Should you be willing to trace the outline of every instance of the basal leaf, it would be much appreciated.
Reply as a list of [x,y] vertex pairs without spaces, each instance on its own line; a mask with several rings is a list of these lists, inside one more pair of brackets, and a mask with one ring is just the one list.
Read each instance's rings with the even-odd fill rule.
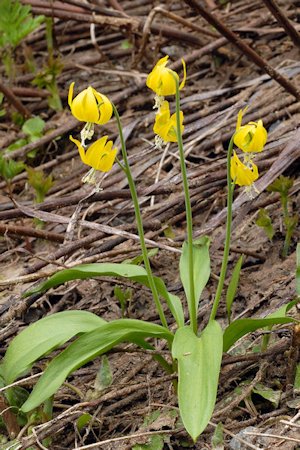
[[103,319],[89,312],[76,310],[72,311],[59,312],[46,317],[32,324],[26,328],[11,341],[2,362],[1,368],[1,372],[6,383],[10,384],[31,367],[34,362],[47,353],[63,344],[77,334],[88,332],[106,323]]
[[[197,311],[201,294],[209,279],[210,275],[210,264],[209,247],[210,241],[207,236],[204,236],[193,242],[193,258],[194,280],[194,295],[196,304],[195,307]],[[192,310],[191,305],[192,298],[191,296],[189,272],[189,264],[188,245],[185,241],[182,248],[182,254],[180,260],[180,275],[186,296],[190,311]]]
[[[142,284],[149,287],[147,272],[143,267],[129,264],[101,263],[79,265],[71,269],[67,269],[56,273],[45,282],[34,288],[28,291],[23,295],[27,296],[35,293],[42,292],[71,280],[80,279],[85,279],[93,277],[102,276],[124,277]],[[154,277],[155,284],[159,293],[166,301],[179,327],[184,325],[184,318],[182,306],[179,298],[175,295],[168,292],[162,279],[158,277]]]
[[164,338],[170,341],[173,337],[172,333],[162,326],[142,321],[131,319],[120,319],[109,323],[106,323],[90,332],[84,334],[72,343],[56,357],[52,360],[37,383],[28,399],[22,407],[22,412],[27,412],[35,408],[56,392],[63,383],[69,374],[93,359],[97,356],[106,352],[122,341],[133,341],[137,338],[142,339],[146,337]]
[[284,324],[296,321],[292,318],[288,317],[278,317],[276,318],[250,319],[239,319],[234,321],[225,329],[223,338],[224,342],[224,346],[223,348],[224,352],[227,352],[235,342],[245,335],[258,329],[270,326],[277,324]]
[[178,397],[180,413],[183,423],[187,431],[195,442],[206,427],[212,415],[216,400],[219,375],[221,365],[223,341],[221,328],[217,321],[210,321],[199,338],[194,334],[190,327],[183,327],[177,330],[173,343],[172,350],[173,357],[178,360]]

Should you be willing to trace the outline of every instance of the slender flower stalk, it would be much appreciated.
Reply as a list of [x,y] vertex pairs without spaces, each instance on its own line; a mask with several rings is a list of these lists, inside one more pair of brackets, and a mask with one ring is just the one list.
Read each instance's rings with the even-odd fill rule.
[[234,134],[230,141],[228,149],[227,158],[227,210],[226,233],[225,242],[221,268],[219,280],[214,301],[209,320],[212,321],[215,319],[217,311],[221,297],[222,289],[223,289],[226,275],[230,248],[231,233],[232,215],[232,209],[233,195],[235,184],[231,179],[231,159],[233,151]]
[[147,272],[149,284],[154,300],[161,322],[164,327],[168,328],[167,322],[163,310],[159,297],[152,272],[149,259],[145,241],[144,232],[141,215],[137,194],[135,184],[131,172],[130,167],[127,156],[126,146],[125,142],[121,123],[119,115],[117,109],[113,103],[112,105],[115,117],[117,122],[121,145],[121,149],[124,165],[125,166],[121,165],[126,174],[134,206],[137,225],[138,231],[145,268]]
[[183,144],[182,135],[182,114],[180,110],[180,97],[179,90],[180,88],[178,78],[174,76],[176,84],[176,126],[177,138],[180,160],[184,191],[187,227],[188,262],[190,293],[190,301],[189,310],[191,325],[191,327],[196,335],[197,331],[197,314],[195,297],[194,280],[193,245],[193,235],[192,212],[191,206],[189,189]]

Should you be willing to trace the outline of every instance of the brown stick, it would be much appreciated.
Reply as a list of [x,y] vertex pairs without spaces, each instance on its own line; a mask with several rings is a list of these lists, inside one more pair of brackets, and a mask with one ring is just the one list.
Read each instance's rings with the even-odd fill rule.
[[4,235],[9,234],[7,235],[27,236],[34,237],[61,243],[64,241],[64,236],[57,233],[36,229],[29,227],[13,225],[1,224],[0,222],[0,235]]
[[298,89],[288,79],[283,76],[276,70],[271,66],[259,55],[248,45],[244,42],[222,22],[217,18],[209,12],[202,7],[197,0],[184,0],[190,7],[194,9],[213,26],[234,45],[240,50],[259,67],[265,71],[272,78],[280,84],[285,90],[291,94],[298,100],[300,100],[300,93]]
[[22,103],[15,95],[11,89],[0,81],[0,90],[4,95],[7,99],[9,103],[13,105],[16,109],[18,111],[26,118],[31,117],[31,113]]
[[296,46],[300,47],[300,35],[289,20],[288,18],[280,8],[277,4],[275,0],[261,0],[263,1],[265,5],[274,16],[278,22],[283,27],[287,34],[289,36]]

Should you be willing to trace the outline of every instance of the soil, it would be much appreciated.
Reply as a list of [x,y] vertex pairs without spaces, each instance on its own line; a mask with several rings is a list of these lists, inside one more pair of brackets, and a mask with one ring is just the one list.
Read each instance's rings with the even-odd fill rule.
[[[0,141],[3,154],[54,177],[43,203],[35,204],[35,192],[25,170],[13,178],[10,188],[1,180],[0,229],[0,287],[1,355],[5,354],[8,344],[25,327],[46,315],[73,309],[90,311],[109,321],[121,318],[123,313],[115,291],[116,286],[131,293],[125,312],[126,317],[160,323],[149,290],[126,280],[105,278],[72,281],[41,294],[22,298],[22,293],[59,270],[83,263],[121,262],[139,257],[141,253],[127,182],[118,164],[101,181],[101,191],[81,181],[89,169],[81,161],[68,135],[78,138],[82,126],[70,113],[67,103],[69,85],[74,80],[76,94],[90,85],[114,101],[121,115],[131,167],[138,189],[146,235],[159,250],[151,259],[153,273],[163,278],[169,290],[181,298],[187,311],[178,269],[181,246],[186,236],[184,200],[177,145],[172,143],[164,151],[155,147],[152,127],[154,116],[152,92],[145,86],[146,77],[160,57],[168,54],[175,70],[181,75],[181,57],[186,60],[188,77],[185,88],[181,92],[181,107],[184,114],[184,139],[193,213],[194,237],[209,235],[212,274],[201,298],[199,313],[200,329],[207,323],[216,288],[223,253],[226,204],[226,153],[229,140],[235,129],[237,112],[249,104],[244,122],[262,120],[268,131],[268,141],[263,152],[256,156],[260,177],[251,196],[239,187],[235,192],[231,250],[226,284],[240,255],[244,256],[238,291],[232,307],[232,319],[267,316],[296,297],[296,249],[300,227],[295,227],[287,257],[282,256],[285,228],[279,193],[266,191],[266,187],[281,175],[293,178],[288,207],[290,216],[299,214],[299,164],[300,73],[299,42],[294,42],[262,0],[206,1],[97,0],[53,2],[26,0],[34,13],[52,18],[54,43],[53,58],[62,67],[56,78],[63,111],[49,107],[47,88],[34,85],[33,80],[50,62],[44,25],[26,37],[14,51],[15,77],[9,81],[1,64],[2,85],[7,88],[2,106],[6,111],[0,122]],[[223,359],[217,402],[211,422],[195,444],[189,438],[180,421],[176,396],[173,387],[174,375],[167,375],[153,359],[150,351],[138,349],[132,344],[121,344],[107,354],[108,360],[99,357],[73,373],[54,397],[53,418],[41,420],[33,433],[13,423],[0,431],[3,443],[12,442],[13,428],[22,448],[48,448],[52,450],[85,448],[122,449],[281,449],[300,449],[299,416],[299,385],[295,381],[299,360],[299,340],[295,326],[284,323],[271,331],[259,330],[239,340]],[[45,133],[35,141],[9,151],[6,147],[25,136],[16,120],[16,112],[24,114],[24,107],[29,117],[40,116],[46,123]],[[263,59],[264,69],[239,48],[206,21],[191,3],[197,3],[233,31]],[[298,34],[299,30],[300,4],[295,0],[277,0],[278,5]],[[275,233],[271,240],[256,222],[260,208],[265,208],[271,218]],[[107,360],[113,377],[111,383],[100,392],[94,383]],[[107,135],[119,145],[115,119],[96,129],[95,137]],[[27,377],[43,371],[56,352],[52,352],[33,366]],[[227,326],[225,294],[216,317],[223,327]],[[170,356],[163,342],[151,342],[168,360]],[[77,419],[86,413],[93,419],[79,430]],[[264,354],[259,350],[262,338],[267,332],[271,338]],[[30,392],[37,379],[20,382],[23,388]],[[223,425],[223,438],[217,443],[217,425]],[[172,330],[175,324],[165,304],[166,315]],[[299,311],[295,306],[289,313],[296,319]],[[36,65],[33,73],[28,66],[30,59]],[[4,419],[7,405],[0,404]],[[278,71],[288,84],[277,78]],[[176,107],[170,98],[171,110]]]

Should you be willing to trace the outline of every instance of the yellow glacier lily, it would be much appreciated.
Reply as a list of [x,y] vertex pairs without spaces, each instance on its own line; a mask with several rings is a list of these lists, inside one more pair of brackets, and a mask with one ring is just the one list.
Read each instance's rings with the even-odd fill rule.
[[103,124],[107,123],[110,119],[113,111],[111,102],[109,100],[106,96],[100,93],[90,86],[86,89],[81,92],[73,99],[73,94],[75,82],[72,82],[69,89],[68,99],[68,103],[70,107],[72,113],[74,117],[78,120],[83,122],[87,122],[99,124]]
[[[169,104],[167,101],[163,101],[161,107],[156,115],[155,119],[155,123],[153,129],[154,133],[164,140],[164,142],[177,142],[177,135],[176,128],[177,130],[176,117],[176,112],[171,117],[170,114]],[[181,132],[182,134],[184,129],[183,122],[183,113],[184,112],[180,111],[180,126]]]
[[234,142],[237,147],[243,151],[249,153],[257,152],[261,152],[266,144],[267,138],[267,132],[263,125],[262,119],[257,122],[250,122],[242,127],[242,118],[243,114],[246,110],[246,107],[244,110],[240,110],[238,114],[236,132],[234,136]]
[[80,141],[70,136],[70,140],[77,145],[82,162],[96,170],[103,172],[109,172],[113,166],[117,153],[117,148],[112,149],[113,144],[111,140],[107,142],[107,136],[103,137],[91,144],[89,148],[85,151]]
[[[168,55],[160,59],[155,66],[151,72],[148,76],[145,84],[159,96],[175,95],[176,91],[176,84],[174,76],[179,80],[178,74],[174,71],[166,67],[168,63]],[[186,64],[182,58],[183,72],[183,79],[179,87],[180,90],[184,87],[186,79]]]
[[242,163],[234,151],[231,159],[230,170],[230,174],[232,181],[236,184],[240,186],[250,186],[259,178],[258,170],[257,166],[253,162],[249,162],[249,167]]

